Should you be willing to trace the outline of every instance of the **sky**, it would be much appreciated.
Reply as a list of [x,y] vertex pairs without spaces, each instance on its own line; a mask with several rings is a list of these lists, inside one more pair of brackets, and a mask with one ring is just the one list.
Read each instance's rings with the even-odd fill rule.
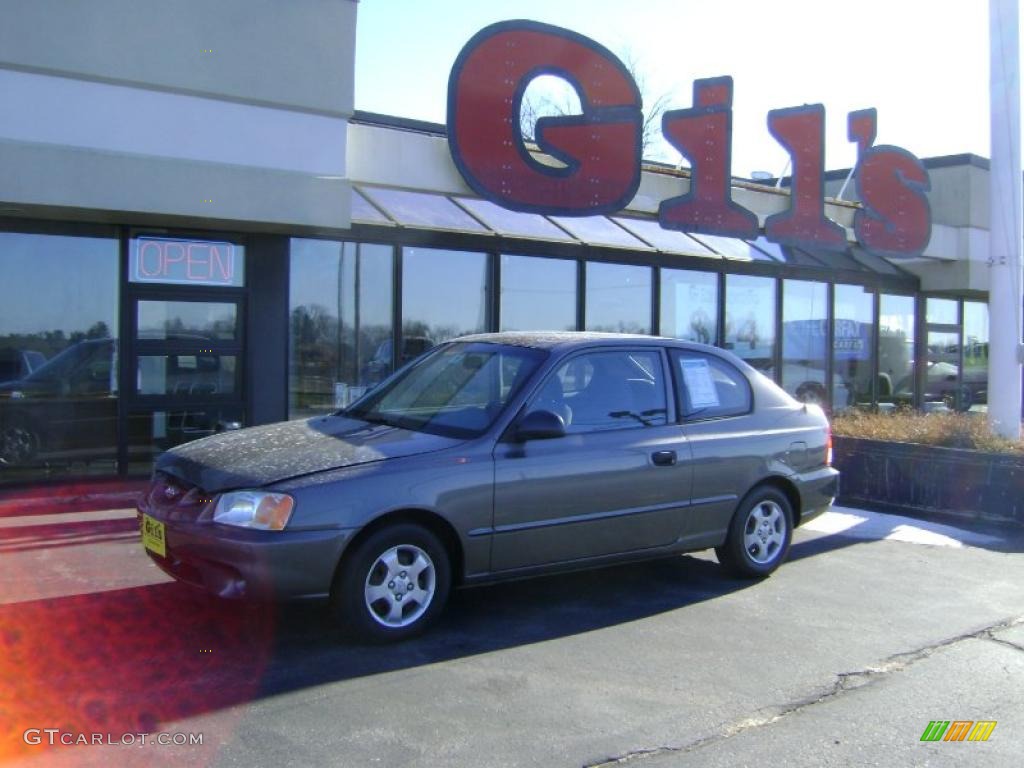
[[[355,99],[357,109],[441,123],[445,122],[447,83],[453,61],[467,41],[486,25],[506,19],[528,19],[569,28],[634,61],[645,84],[645,104],[666,93],[675,108],[691,107],[693,79],[731,74],[734,80],[733,175],[749,177],[754,170],[779,175],[785,171],[788,155],[766,130],[768,110],[820,102],[826,109],[826,168],[847,168],[855,161],[855,149],[845,133],[848,111],[874,106],[878,111],[878,143],[901,146],[921,158],[966,153],[989,157],[989,38],[987,0],[656,0],[361,0],[358,6]],[[659,159],[677,163],[680,156],[664,144]]]

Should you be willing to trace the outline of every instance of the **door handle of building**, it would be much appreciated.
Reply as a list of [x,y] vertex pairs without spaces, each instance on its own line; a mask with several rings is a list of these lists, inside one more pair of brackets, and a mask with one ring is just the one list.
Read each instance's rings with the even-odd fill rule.
[[652,459],[653,463],[658,466],[671,466],[675,464],[677,457],[675,451],[667,450],[663,450],[652,453]]

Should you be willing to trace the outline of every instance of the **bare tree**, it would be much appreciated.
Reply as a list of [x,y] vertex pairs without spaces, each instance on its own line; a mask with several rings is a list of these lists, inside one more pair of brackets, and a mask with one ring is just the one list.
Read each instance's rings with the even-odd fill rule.
[[[627,50],[620,57],[627,70],[636,83],[644,104],[641,134],[641,154],[643,158],[653,160],[666,159],[666,146],[661,134],[661,117],[671,104],[672,94],[669,90],[654,96],[649,90],[647,78],[643,73],[637,57]],[[520,117],[520,123],[523,136],[529,141],[534,141],[537,118],[548,116],[562,116],[579,114],[581,110],[578,96],[568,83],[559,78],[562,87],[528,90],[522,102]]]

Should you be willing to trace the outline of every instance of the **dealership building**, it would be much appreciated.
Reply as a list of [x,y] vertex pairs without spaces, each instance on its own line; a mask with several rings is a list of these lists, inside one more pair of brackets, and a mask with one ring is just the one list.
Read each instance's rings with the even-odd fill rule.
[[[577,217],[510,211],[472,192],[451,157],[445,126],[353,111],[356,3],[351,0],[182,0],[174,3],[104,0],[10,4],[0,31],[0,454],[0,485],[147,474],[155,456],[170,446],[224,429],[326,413],[350,403],[403,363],[440,342],[469,332],[508,330],[594,330],[667,335],[731,349],[800,399],[818,401],[834,412],[860,407],[984,410],[987,404],[989,163],[973,154],[928,159],[931,240],[914,258],[885,258],[858,245],[853,235],[856,195],[847,170],[827,173],[825,215],[848,232],[845,251],[780,245],[763,237],[742,239],[662,229],[658,204],[690,189],[689,170],[645,163],[636,196],[617,214]],[[788,185],[733,179],[731,198],[764,220],[790,206]]]

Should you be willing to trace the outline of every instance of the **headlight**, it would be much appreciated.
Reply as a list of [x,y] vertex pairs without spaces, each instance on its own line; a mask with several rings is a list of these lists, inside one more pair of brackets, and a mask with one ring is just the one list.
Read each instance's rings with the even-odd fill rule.
[[18,390],[14,390],[9,393],[10,399],[24,399],[24,393]]
[[215,522],[241,527],[265,530],[283,530],[289,520],[294,506],[294,499],[286,494],[255,491],[237,491],[223,494],[218,498],[213,517]]

